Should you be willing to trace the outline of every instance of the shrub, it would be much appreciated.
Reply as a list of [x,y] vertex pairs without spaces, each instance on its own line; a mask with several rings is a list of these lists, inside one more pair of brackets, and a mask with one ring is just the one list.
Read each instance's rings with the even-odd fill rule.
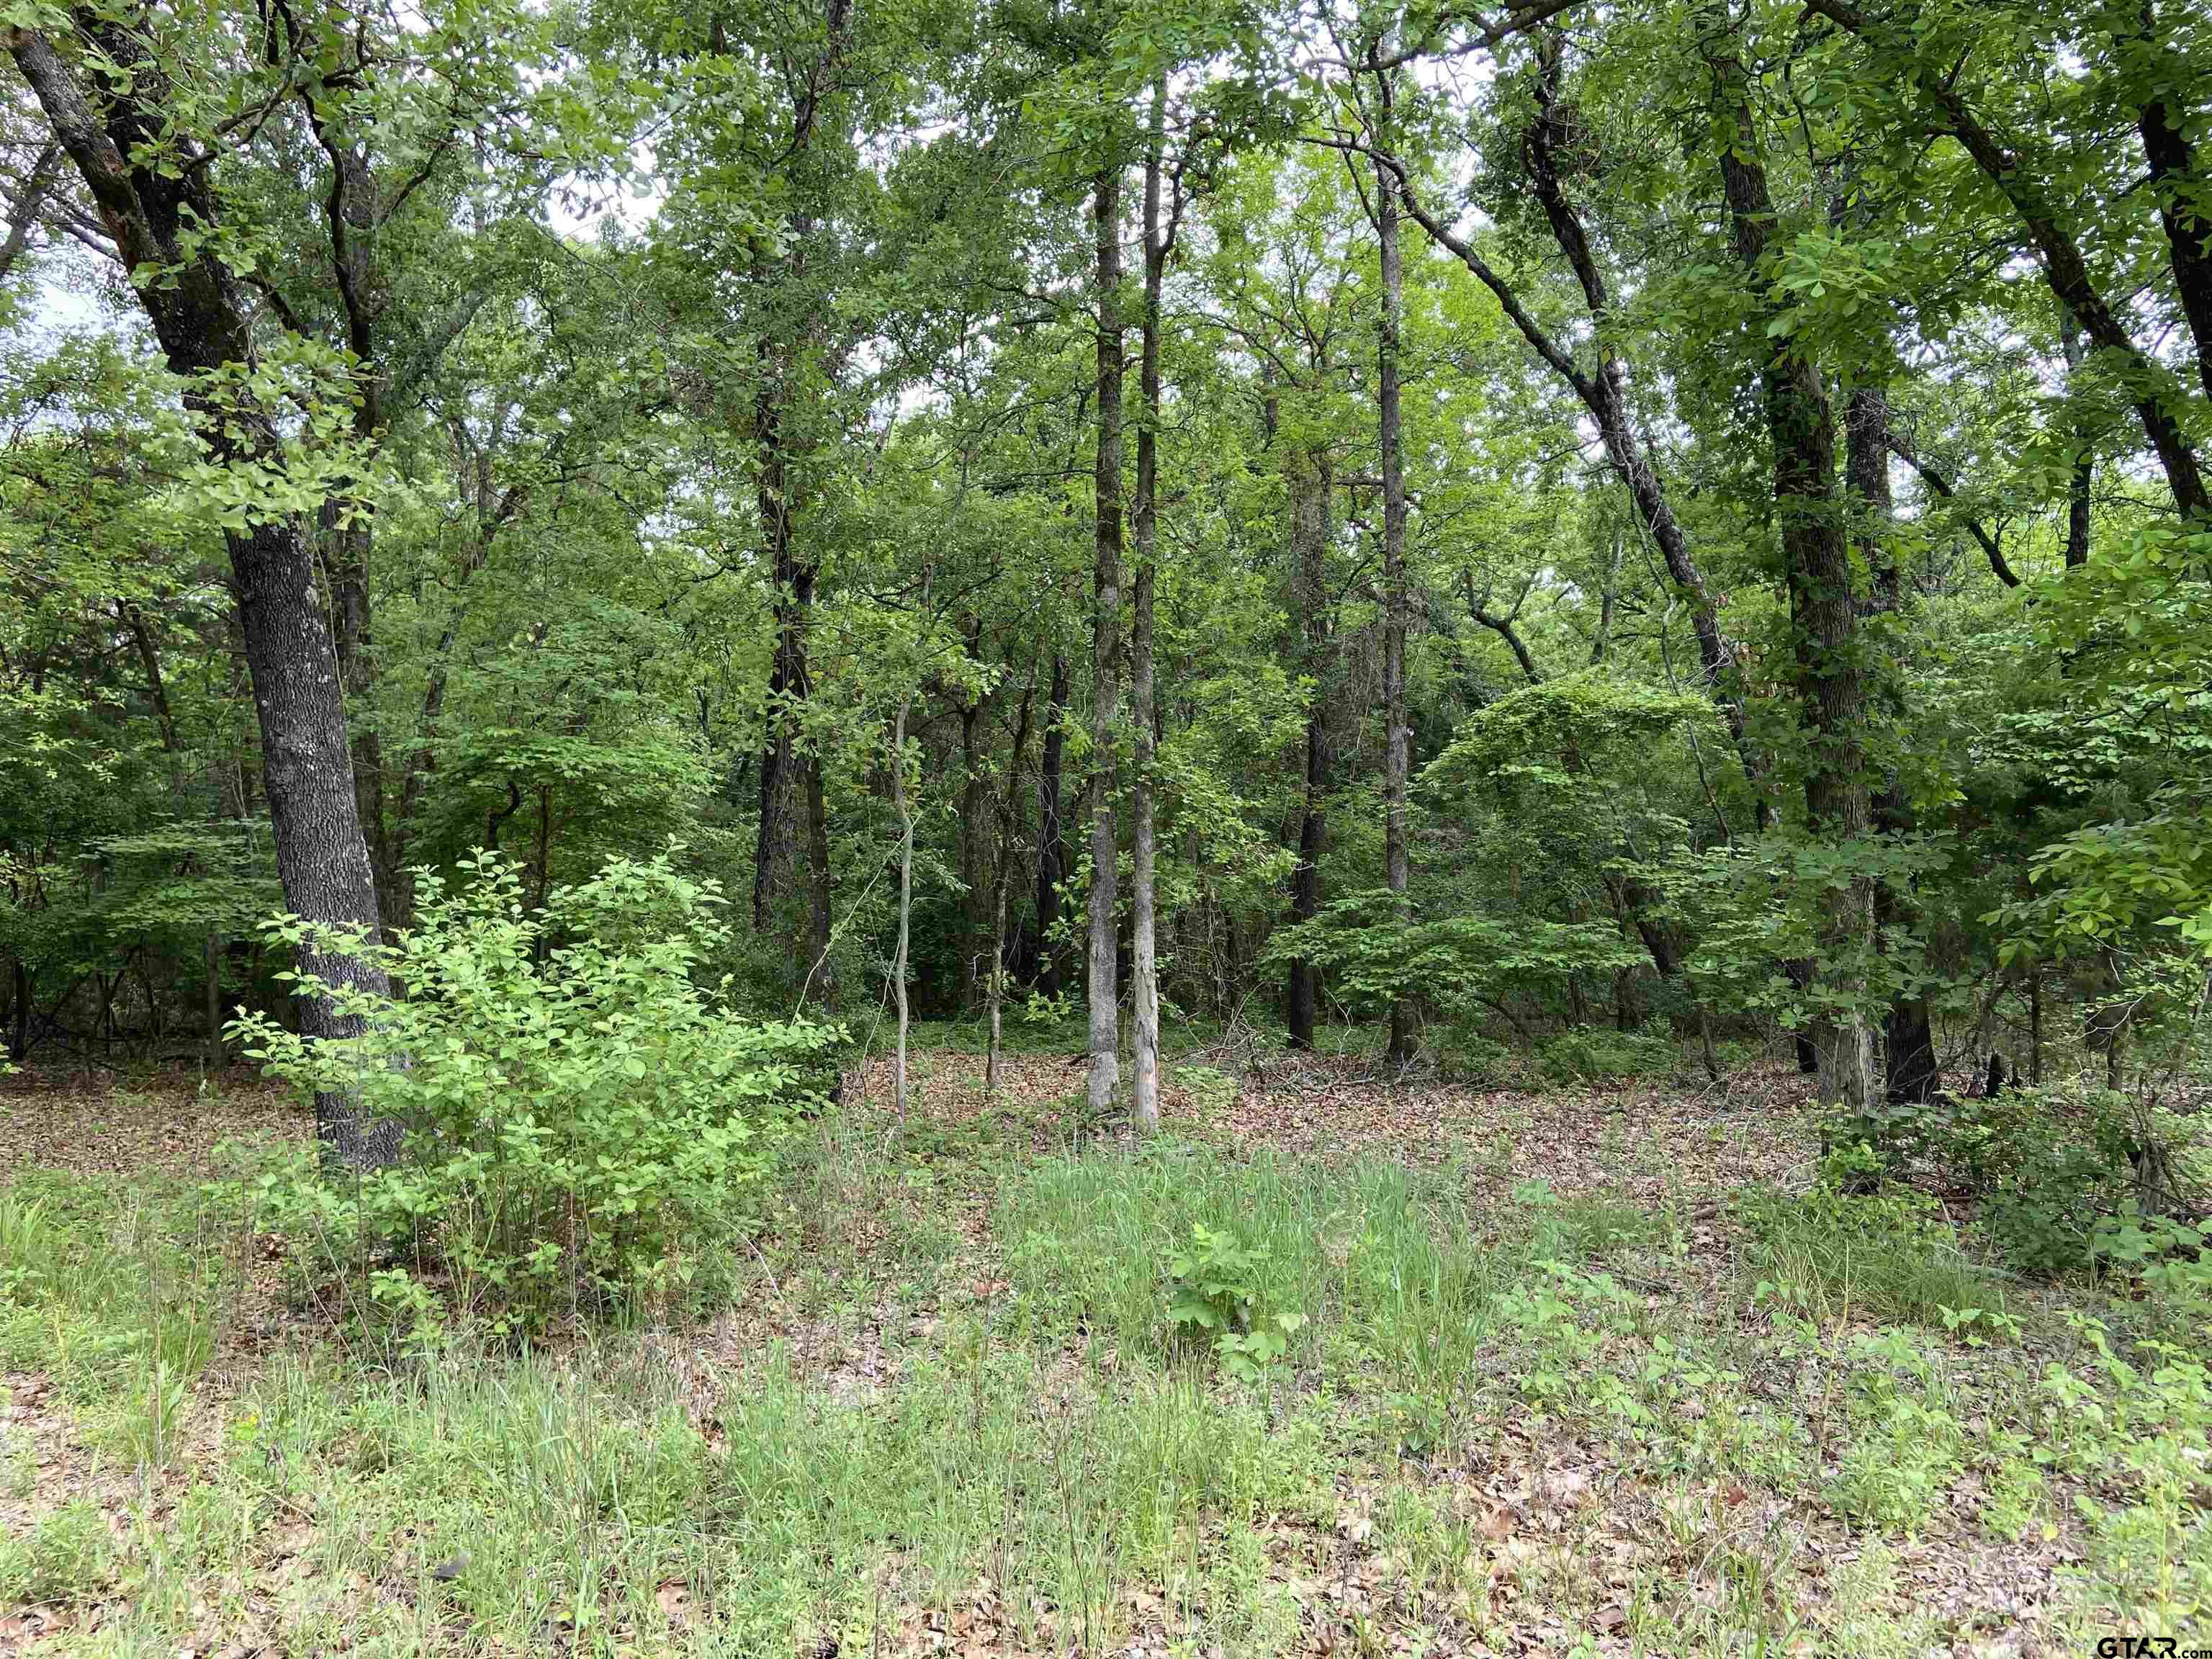
[[[733,1224],[741,1195],[767,1172],[781,1132],[805,1097],[804,1067],[832,1035],[811,1024],[742,1022],[724,1006],[728,981],[702,988],[695,970],[724,938],[717,889],[679,875],[665,855],[643,864],[617,859],[588,884],[553,892],[539,911],[526,911],[515,869],[489,852],[464,865],[471,879],[456,889],[425,873],[417,925],[387,949],[362,945],[406,994],[383,997],[304,981],[364,1020],[358,1036],[312,1043],[256,1014],[233,1025],[251,1055],[307,1098],[323,1090],[349,1095],[363,1112],[398,1123],[404,1152],[395,1165],[337,1182],[301,1165],[261,1178],[258,1191],[282,1231],[320,1250],[320,1261],[405,1317],[424,1318],[442,1304],[490,1312],[500,1325],[534,1323],[555,1305],[599,1305],[626,1293],[688,1281],[701,1247]],[[295,920],[272,930],[289,944],[306,933]]]
[[96,1504],[79,1500],[47,1514],[20,1540],[0,1540],[0,1603],[61,1604],[90,1601],[112,1580],[114,1565],[112,1543],[106,1518]]
[[1245,1243],[1235,1231],[1193,1223],[1190,1244],[1171,1260],[1170,1272],[1175,1285],[1169,1312],[1172,1322],[1188,1332],[1209,1337],[1216,1356],[1228,1374],[1255,1382],[1285,1353],[1290,1338],[1306,1323],[1303,1311],[1267,1311],[1259,1307],[1265,1264],[1263,1252]]
[[1623,1031],[1608,1027],[1586,1026],[1574,1028],[1543,1041],[1538,1049],[1538,1060],[1546,1075],[1556,1082],[1596,1081],[1670,1073],[1680,1063],[1680,1045],[1662,1023],[1655,1022],[1634,1031]]
[[1880,1105],[1867,1114],[1831,1121],[1825,1135],[1830,1146],[1859,1149],[1861,1185],[1924,1169],[1979,1200],[1981,1225],[2008,1262],[2026,1272],[2052,1275],[2105,1258],[2137,1266],[2142,1259],[2106,1250],[2099,1242],[2119,1222],[2163,1204],[2189,1206],[2196,1183],[2191,1145],[2195,1128],[2170,1112],[2154,1112],[2114,1091],[2015,1089],[1990,1097]]

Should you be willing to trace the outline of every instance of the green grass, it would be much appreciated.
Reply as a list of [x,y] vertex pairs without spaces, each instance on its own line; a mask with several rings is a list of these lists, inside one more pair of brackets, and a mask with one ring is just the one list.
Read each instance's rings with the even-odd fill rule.
[[1819,1324],[1829,1327],[1863,1316],[1954,1328],[1968,1315],[1984,1336],[2009,1329],[2005,1275],[1969,1256],[1956,1231],[1929,1201],[1912,1193],[1893,1189],[1863,1195],[1822,1189],[1798,1195],[1760,1188],[1743,1194],[1738,1207],[1755,1237],[1750,1254],[1762,1297],[1801,1311]]
[[[1267,1656],[1310,1644],[1324,1615],[1350,1647],[1497,1645],[1534,1615],[1668,1653],[1907,1653],[1952,1638],[1915,1610],[1905,1563],[1932,1537],[2023,1540],[2070,1527],[2079,1556],[2046,1635],[2064,1644],[2134,1618],[2184,1621],[2212,1600],[2206,1454],[2212,1391],[2192,1351],[2141,1352],[2123,1334],[2010,1302],[1925,1208],[1877,1200],[1751,1194],[1740,1205],[1747,1273],[1693,1254],[1681,1215],[1530,1181],[1501,1201],[1494,1158],[1414,1170],[1380,1159],[1240,1158],[1176,1138],[1037,1155],[1019,1112],[948,1128],[917,1121],[896,1147],[872,1124],[829,1115],[781,1181],[775,1231],[721,1278],[793,1336],[697,1364],[698,1333],[604,1329],[532,1352],[456,1334],[395,1353],[303,1320],[242,1391],[216,1402],[197,1388],[234,1297],[245,1222],[189,1194],[24,1176],[0,1193],[0,1329],[11,1369],[48,1372],[104,1468],[158,1469],[193,1423],[218,1454],[109,1516],[64,1492],[0,1547],[0,1613],[10,1601],[114,1609],[72,1653],[165,1656],[215,1628],[303,1652],[782,1653],[834,1636],[844,1652],[911,1652],[988,1604],[994,1640],[1029,1650],[1102,1652],[1165,1627],[1177,1652]],[[1170,1262],[1200,1224],[1243,1242],[1254,1309],[1305,1316],[1282,1361],[1245,1386],[1173,1319]],[[1370,1578],[1355,1612],[1300,1589],[1352,1564]],[[867,1366],[828,1362],[807,1334],[830,1328],[873,1345]],[[1596,1471],[1586,1498],[1545,1508],[1555,1467]],[[1809,1516],[1859,1556],[1835,1575],[1807,1542]],[[979,1260],[953,1213],[987,1202],[991,1253]],[[1530,1489],[1500,1530],[1490,1493]]]

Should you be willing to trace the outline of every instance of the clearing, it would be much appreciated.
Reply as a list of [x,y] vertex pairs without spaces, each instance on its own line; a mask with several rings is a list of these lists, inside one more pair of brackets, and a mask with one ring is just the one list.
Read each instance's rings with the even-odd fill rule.
[[[1521,1091],[1389,1079],[1357,1056],[1280,1063],[1239,1082],[1202,1063],[1171,1068],[1166,1136],[1142,1145],[1074,1117],[1081,1071],[1060,1053],[1012,1056],[1000,1100],[984,1100],[980,1056],[948,1044],[917,1054],[915,1109],[898,1132],[882,1068],[801,1133],[745,1261],[713,1264],[734,1292],[721,1312],[550,1333],[530,1350],[368,1339],[347,1312],[304,1297],[241,1194],[204,1183],[311,1124],[284,1097],[247,1078],[7,1079],[0,1240],[0,1654],[2082,1654],[2121,1630],[2172,1635],[2212,1589],[2201,1495],[2205,1408],[2187,1364],[2124,1364],[2155,1322],[2144,1308],[2022,1282],[1974,1259],[1936,1202],[1803,1197],[1820,1151],[1800,1079],[1764,1061],[1703,1090],[1674,1080]],[[1240,1363],[1174,1316],[1208,1290],[1235,1327],[1277,1336]]]

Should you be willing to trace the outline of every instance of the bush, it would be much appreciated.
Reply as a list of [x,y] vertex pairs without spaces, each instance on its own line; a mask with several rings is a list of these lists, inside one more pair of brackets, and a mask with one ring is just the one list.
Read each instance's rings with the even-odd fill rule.
[[1656,1022],[1628,1032],[1601,1026],[1577,1027],[1545,1040],[1538,1048],[1538,1060],[1546,1076],[1559,1082],[1606,1080],[1672,1073],[1680,1062],[1680,1045],[1662,1024]]
[[1881,1104],[1865,1115],[1832,1120],[1825,1130],[1827,1145],[1864,1149],[1863,1177],[1871,1182],[1923,1170],[1980,1200],[1981,1226],[2007,1261],[2022,1271],[2054,1276],[2111,1255],[2098,1242],[2119,1221],[2162,1205],[2190,1206],[2197,1183],[2190,1141],[2195,1127],[2169,1112],[2152,1111],[2116,1091],[2013,1089],[1990,1098],[1942,1097],[1929,1103]]
[[[663,856],[644,865],[618,859],[587,884],[553,893],[540,911],[526,911],[515,869],[489,852],[465,865],[471,879],[455,890],[426,873],[417,925],[387,949],[360,946],[381,961],[404,998],[370,995],[307,981],[364,1019],[360,1036],[313,1044],[257,1015],[233,1025],[251,1055],[303,1096],[337,1091],[403,1131],[403,1156],[394,1166],[336,1182],[303,1166],[263,1177],[258,1188],[278,1226],[386,1307],[420,1318],[445,1305],[490,1313],[500,1326],[538,1323],[554,1306],[599,1306],[625,1294],[687,1283],[705,1245],[737,1222],[736,1205],[768,1170],[781,1133],[805,1097],[804,1067],[832,1036],[811,1024],[740,1022],[723,1006],[728,982],[702,989],[694,972],[725,935],[714,886],[686,879]],[[295,921],[273,930],[279,940],[296,943],[306,931]]]
[[0,1540],[0,1604],[68,1604],[92,1600],[109,1584],[114,1571],[114,1552],[106,1519],[97,1505],[79,1500],[47,1514],[20,1540]]

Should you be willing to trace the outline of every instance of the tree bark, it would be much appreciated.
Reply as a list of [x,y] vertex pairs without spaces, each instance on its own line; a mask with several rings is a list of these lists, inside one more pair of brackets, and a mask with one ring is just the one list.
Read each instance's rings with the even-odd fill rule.
[[[2162,88],[2141,107],[2138,127],[2162,224],[2167,237],[2169,264],[2183,313],[2193,337],[2198,377],[2206,397],[2212,399],[2212,181],[2197,171],[2197,157],[2185,125],[2187,112],[2166,96]],[[2157,61],[2168,49],[2158,40],[2154,0],[2142,0],[2143,48]],[[2191,67],[2201,76],[2201,65]]]
[[[771,665],[760,771],[752,909],[753,930],[764,933],[773,924],[778,893],[798,866],[793,825],[802,802],[805,812],[810,896],[806,945],[816,968],[825,969],[830,936],[826,824],[817,831],[823,785],[819,747],[801,738],[802,714],[811,690],[807,636],[818,576],[818,562],[796,536],[801,485],[794,463],[803,453],[793,421],[801,406],[797,382],[808,341],[823,319],[823,306],[805,309],[792,329],[759,342],[760,384],[754,400],[754,444],[759,458],[757,508],[775,592],[776,642]],[[813,137],[850,42],[852,0],[826,0],[823,44],[810,62],[782,64],[793,85],[791,126],[785,144],[785,166],[799,183],[801,205],[791,216],[786,251],[756,275],[788,281],[805,276],[819,222]]]
[[1037,951],[1033,983],[1042,996],[1057,997],[1062,989],[1059,948],[1053,937],[1064,913],[1062,883],[1066,866],[1062,803],[1064,722],[1071,679],[1065,655],[1055,651],[1052,661],[1038,783],[1038,829],[1034,910]]
[[[184,248],[221,220],[204,167],[161,170],[149,159],[162,153],[168,81],[133,32],[86,9],[72,14],[79,32],[128,76],[123,92],[104,94],[100,114],[42,33],[10,30],[6,41],[61,145],[80,173],[127,270],[166,272],[138,292],[170,368],[187,382],[185,401],[216,465],[252,464],[282,447],[272,422],[261,410],[218,408],[204,389],[204,375],[251,358],[250,311],[230,271],[206,245]],[[224,532],[257,711],[278,871],[288,908],[319,932],[298,953],[300,971],[338,987],[387,994],[382,968],[330,936],[332,929],[375,936],[378,914],[372,868],[356,800],[335,650],[319,603],[312,544],[300,523],[288,517]],[[364,1118],[344,1097],[328,1093],[317,1098],[318,1133],[332,1159],[354,1169],[380,1167],[399,1154],[399,1126]],[[327,995],[301,997],[301,1027],[311,1038],[343,1038],[360,1030],[359,1016],[339,1013]]]
[[[1796,690],[1809,723],[1812,758],[1806,785],[1808,818],[1815,833],[1840,842],[1865,837],[1871,822],[1866,764],[1867,687],[1859,661],[1847,534],[1835,497],[1835,421],[1819,371],[1784,336],[1768,341],[1762,337],[1759,383],[1773,455],[1774,498],[1790,605]],[[1723,21],[1707,14],[1717,33],[1705,43],[1717,115],[1723,130],[1720,169],[1735,252],[1756,292],[1765,295],[1767,238],[1776,221],[1738,46]],[[1855,1007],[1831,1008],[1816,1000],[1810,1031],[1820,1066],[1817,1090],[1823,1103],[1850,1114],[1866,1111],[1876,1094],[1872,1030]],[[1858,990],[1854,974],[1837,963],[1863,948],[1873,934],[1873,885],[1853,878],[1827,893],[1823,902],[1821,979],[1852,1004]]]
[[995,1100],[1000,1085],[1003,1011],[1007,964],[1006,920],[1009,889],[1015,862],[1015,827],[1037,675],[1033,659],[1019,705],[1006,787],[1000,800],[998,850],[994,880],[993,905],[994,922],[991,970],[987,995],[989,1034],[985,1081],[987,1097]]
[[[1333,462],[1328,450],[1319,447],[1290,458],[1292,469],[1292,526],[1309,689],[1304,748],[1304,803],[1292,901],[1293,921],[1304,923],[1317,917],[1321,899],[1320,864],[1327,842],[1326,805],[1330,769],[1327,712],[1332,680],[1326,555],[1330,533]],[[1291,1047],[1310,1051],[1315,1046],[1318,1018],[1319,971],[1315,964],[1300,957],[1289,963],[1286,994],[1289,1038]]]
[[906,1122],[908,1100],[908,1050],[909,1011],[908,977],[910,931],[914,828],[905,779],[903,747],[906,723],[911,696],[902,699],[896,715],[892,736],[890,770],[895,806],[901,829],[896,941],[892,967],[897,1024],[894,1077],[894,1103],[896,1121],[902,1126]]
[[[2076,419],[2075,434],[2075,457],[2069,475],[2068,502],[2068,527],[2063,562],[2069,570],[2087,565],[2090,551],[2092,495],[2094,463],[2091,438],[2085,422]],[[2085,361],[2079,325],[2070,311],[2061,308],[2061,349],[2069,370],[2069,392],[2073,376]]]
[[1135,561],[1131,669],[1133,866],[1132,870],[1133,1122],[1139,1133],[1157,1133],[1159,1121],[1159,1001],[1157,963],[1153,766],[1155,760],[1153,627],[1157,532],[1158,434],[1161,392],[1162,292],[1172,231],[1162,221],[1166,85],[1164,72],[1154,82],[1144,176],[1142,207],[1143,279],[1139,356],[1139,423],[1136,439],[1136,477],[1132,514]]
[[[1406,668],[1408,603],[1406,548],[1407,505],[1404,476],[1400,351],[1403,278],[1396,181],[1382,160],[1375,164],[1376,185],[1376,219],[1382,298],[1376,325],[1378,435],[1383,507],[1382,550],[1384,609],[1382,686],[1386,726],[1385,774],[1385,878],[1400,923],[1411,922],[1407,802],[1410,767],[1410,730],[1407,722]],[[1389,1012],[1389,1058],[1399,1064],[1411,1060],[1414,1047],[1413,1011],[1407,998],[1395,998]],[[1379,124],[1388,134],[1393,92],[1389,73],[1376,75]]]
[[1115,1108],[1119,1085],[1116,955],[1118,770],[1115,756],[1119,738],[1122,526],[1121,471],[1123,331],[1121,307],[1121,176],[1111,166],[1097,173],[1093,189],[1096,234],[1096,392],[1097,422],[1094,484],[1095,536],[1091,837],[1092,864],[1089,902],[1088,1019],[1089,1023],[1088,1105],[1094,1121],[1104,1119]]
[[[1852,500],[1860,550],[1870,574],[1870,614],[1897,617],[1903,607],[1903,576],[1892,543],[1893,504],[1888,474],[1891,417],[1887,388],[1870,381],[1852,390],[1846,409],[1846,477]],[[1924,989],[1914,985],[1893,994],[1883,1018],[1884,1084],[1891,1103],[1924,1103],[1932,1098],[1940,1079],[1929,1004]],[[1873,828],[1887,837],[1911,835],[1915,817],[1901,778],[1893,770],[1870,799]],[[1911,921],[1907,896],[1884,882],[1875,888],[1875,916],[1878,942]],[[1899,678],[1893,665],[1885,689],[1894,707]]]

